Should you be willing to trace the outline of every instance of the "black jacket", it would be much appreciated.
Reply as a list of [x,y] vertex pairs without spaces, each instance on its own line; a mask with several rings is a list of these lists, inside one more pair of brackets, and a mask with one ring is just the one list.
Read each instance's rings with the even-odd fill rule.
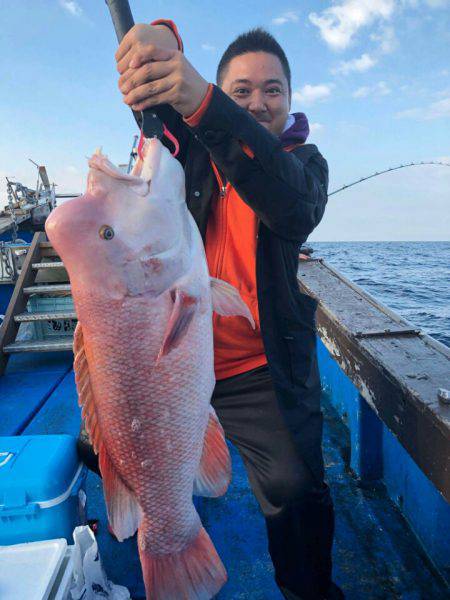
[[[299,248],[320,221],[327,201],[328,165],[314,144],[306,144],[286,153],[280,141],[215,85],[212,99],[198,127],[190,129],[176,112],[169,107],[161,107],[156,111],[180,142],[180,159],[185,169],[187,203],[204,239],[212,199],[217,183],[211,167],[210,157],[246,203],[252,208],[260,219],[257,245],[256,272],[258,301],[262,338],[278,400],[301,453],[318,479],[323,479],[323,466],[321,450],[322,428],[322,413],[320,409],[320,380],[317,366],[315,314],[317,301],[300,291],[297,278]],[[245,143],[254,153],[254,158],[249,158],[240,145]]]

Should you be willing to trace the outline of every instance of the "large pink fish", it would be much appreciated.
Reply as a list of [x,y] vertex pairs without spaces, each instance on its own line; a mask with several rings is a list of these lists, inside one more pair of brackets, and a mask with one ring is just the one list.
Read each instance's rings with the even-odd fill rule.
[[131,176],[123,173],[98,151],[89,161],[88,189],[85,195],[56,207],[46,222],[47,235],[61,257],[71,278],[72,293],[79,321],[74,338],[74,365],[78,392],[91,442],[99,457],[109,521],[119,541],[138,532],[138,545],[148,600],[210,599],[226,582],[226,572],[192,502],[192,494],[215,496],[225,493],[230,479],[230,458],[221,427],[209,403],[214,386],[212,309],[223,315],[242,315],[253,324],[251,313],[235,289],[225,282],[210,279],[200,234],[186,206],[184,173],[180,164],[157,139],[147,140],[143,160],[139,160]]

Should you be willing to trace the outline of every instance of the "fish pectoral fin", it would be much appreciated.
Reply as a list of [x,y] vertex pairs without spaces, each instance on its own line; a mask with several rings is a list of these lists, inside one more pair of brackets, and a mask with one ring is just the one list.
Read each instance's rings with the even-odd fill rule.
[[197,476],[194,482],[193,494],[198,496],[215,497],[223,495],[227,489],[231,479],[231,461],[229,451],[225,439],[223,429],[212,406],[210,406],[210,413],[204,439],[203,451]]
[[74,334],[73,348],[74,356],[74,361],[73,365],[78,396],[78,402],[82,409],[82,417],[85,422],[85,428],[95,453],[98,453],[100,442],[100,435],[94,397],[91,385],[88,361],[86,357],[82,327],[80,322],[78,322]]
[[178,288],[171,292],[174,300],[173,309],[167,325],[163,341],[157,360],[157,364],[161,358],[169,353],[173,349],[177,347],[185,335],[197,309],[198,303],[198,298]]
[[143,512],[135,496],[122,479],[116,469],[103,443],[99,452],[99,465],[101,473],[109,523],[118,540],[121,541],[133,535],[139,527],[143,517]]
[[254,330],[255,328],[255,323],[249,308],[242,299],[237,289],[229,283],[219,279],[211,277],[210,279],[212,298],[213,310],[220,315],[225,316],[242,316],[248,319]]

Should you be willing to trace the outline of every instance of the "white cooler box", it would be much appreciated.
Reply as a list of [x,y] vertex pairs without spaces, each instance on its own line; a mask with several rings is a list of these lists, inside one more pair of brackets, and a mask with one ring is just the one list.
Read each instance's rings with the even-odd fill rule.
[[68,546],[65,538],[5,546],[0,546],[0,596],[2,600],[68,600],[73,576],[73,546]]

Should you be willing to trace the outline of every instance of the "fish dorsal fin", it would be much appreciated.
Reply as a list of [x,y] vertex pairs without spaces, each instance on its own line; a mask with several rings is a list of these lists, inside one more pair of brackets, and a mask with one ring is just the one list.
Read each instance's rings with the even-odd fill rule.
[[196,479],[195,478],[193,493],[198,496],[217,497],[223,495],[227,489],[231,479],[231,461],[229,451],[225,439],[223,429],[212,406],[210,406],[209,418],[204,439],[202,455]]
[[88,434],[95,453],[98,454],[100,445],[100,435],[93,391],[91,385],[89,369],[85,351],[83,333],[81,324],[78,321],[74,334],[73,350],[74,352],[74,366],[75,379],[78,395],[78,402],[82,410],[82,417],[85,421],[86,430]]

